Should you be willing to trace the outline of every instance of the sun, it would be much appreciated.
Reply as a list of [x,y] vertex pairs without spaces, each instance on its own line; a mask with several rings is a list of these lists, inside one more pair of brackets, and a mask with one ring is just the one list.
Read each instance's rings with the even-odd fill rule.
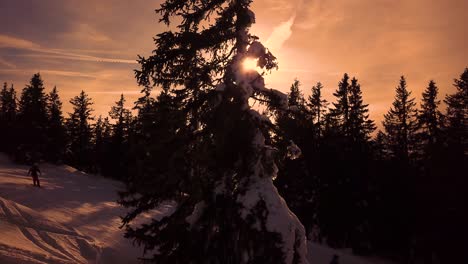
[[257,72],[261,69],[257,66],[258,60],[259,59],[251,58],[245,58],[242,64],[244,71],[257,71]]

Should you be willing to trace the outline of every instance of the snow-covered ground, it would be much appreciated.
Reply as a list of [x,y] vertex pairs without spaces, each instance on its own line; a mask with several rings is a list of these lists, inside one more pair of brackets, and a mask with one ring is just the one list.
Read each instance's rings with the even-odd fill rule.
[[353,255],[349,252],[352,250],[338,250],[330,248],[319,244],[308,242],[308,258],[311,264],[329,264],[335,254],[339,257],[339,264],[395,264],[395,263],[375,257],[362,257]]
[[[0,263],[136,263],[137,258],[141,256],[142,250],[132,246],[131,241],[123,238],[123,230],[119,229],[121,217],[126,211],[115,202],[118,197],[116,191],[123,186],[118,182],[93,175],[88,175],[68,166],[58,166],[46,164],[39,164],[42,172],[41,181],[41,188],[33,187],[31,176],[27,176],[28,167],[14,164],[4,155],[0,153]],[[163,208],[159,214],[164,214],[164,210],[170,208]]]
[[[40,168],[42,172],[41,183],[41,188],[33,187],[31,177],[27,175],[28,166],[14,164],[4,155],[0,153],[0,264],[25,263],[43,264],[68,263],[126,263],[137,263],[137,258],[141,256],[142,249],[132,246],[131,242],[123,237],[123,230],[119,229],[120,223],[120,216],[124,216],[125,210],[116,203],[117,195],[116,191],[122,188],[121,184],[112,180],[93,175],[88,175],[68,166],[58,166],[41,163]],[[361,258],[320,245],[309,243],[309,258],[311,264],[329,264],[334,253],[340,256],[340,264],[356,264],[385,263],[381,261]],[[160,216],[171,210],[169,205],[154,213]]]

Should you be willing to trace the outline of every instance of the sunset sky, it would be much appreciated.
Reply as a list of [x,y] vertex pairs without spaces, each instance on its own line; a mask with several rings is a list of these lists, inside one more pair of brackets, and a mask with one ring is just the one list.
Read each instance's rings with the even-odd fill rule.
[[[310,93],[310,87],[320,80],[324,85],[326,98],[332,101],[331,94],[345,71],[360,80],[366,103],[370,104],[371,116],[380,125],[383,113],[387,111],[393,101],[394,89],[401,75],[405,74],[410,89],[418,100],[429,80],[434,79],[440,88],[441,96],[453,92],[453,79],[459,76],[468,65],[468,53],[467,0],[256,0],[252,7],[256,15],[257,23],[252,30],[273,52],[279,59],[279,70],[268,76],[266,80],[269,87],[287,91],[294,78],[298,78],[306,95]],[[28,82],[33,73],[40,72],[44,79],[47,91],[56,85],[64,102],[65,112],[70,110],[69,100],[83,89],[94,99],[96,114],[106,114],[122,92],[126,95],[129,107],[140,94],[133,73],[138,66],[135,62],[137,54],[148,56],[154,47],[152,37],[166,28],[158,24],[154,9],[160,5],[160,0],[0,0],[0,82],[13,83],[19,92]]]

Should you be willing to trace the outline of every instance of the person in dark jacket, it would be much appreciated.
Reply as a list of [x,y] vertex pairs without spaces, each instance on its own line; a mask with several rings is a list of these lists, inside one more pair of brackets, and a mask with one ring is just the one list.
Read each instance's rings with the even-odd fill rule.
[[28,176],[31,175],[33,179],[33,185],[39,187],[40,187],[40,183],[38,175],[39,173],[42,177],[42,174],[36,162],[29,170],[28,172]]
[[331,264],[339,264],[338,259],[339,261],[339,256],[335,254],[334,256],[333,254],[333,257],[330,263]]

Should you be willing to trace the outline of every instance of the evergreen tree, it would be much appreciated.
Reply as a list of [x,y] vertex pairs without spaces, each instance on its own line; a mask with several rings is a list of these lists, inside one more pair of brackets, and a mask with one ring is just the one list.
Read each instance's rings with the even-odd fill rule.
[[138,110],[139,119],[142,119],[142,116],[150,112],[151,111],[155,101],[151,96],[152,88],[151,86],[146,86],[140,91],[143,95],[142,97],[138,98],[138,99],[135,103],[134,109]]
[[[437,217],[434,222],[438,220],[438,225],[448,226],[444,231],[444,235],[438,244],[442,252],[455,252],[451,254],[443,254],[441,260],[442,263],[464,262],[468,261],[468,259],[463,252],[464,245],[468,243],[466,232],[460,232],[460,226],[464,226],[468,219],[466,212],[466,201],[468,201],[468,196],[466,190],[466,186],[468,186],[468,178],[465,176],[468,169],[468,69],[467,67],[459,78],[454,80],[454,86],[456,90],[453,94],[447,95],[444,101],[447,104],[445,132],[446,140],[446,148],[442,155],[437,156],[445,165],[440,171],[439,178],[437,182],[437,191],[441,193],[437,207],[433,210],[438,212]],[[446,207],[449,203],[450,207]]]
[[104,122],[101,115],[100,115],[97,120],[94,127],[94,147],[93,154],[94,152],[95,167],[93,171],[98,173],[102,172],[102,168],[103,162],[102,164],[101,159],[104,155],[105,157],[104,146]]
[[275,135],[276,139],[276,144],[279,149],[283,151],[285,155],[281,155],[286,157],[287,148],[291,140],[300,145],[304,145],[309,135],[309,130],[312,129],[312,125],[302,92],[300,89],[300,82],[296,79],[291,86],[288,95],[288,111],[279,112],[276,117],[276,123],[278,128]]
[[441,100],[437,100],[438,89],[434,81],[430,80],[428,86],[422,94],[421,110],[419,111],[418,118],[419,126],[420,130],[418,134],[418,143],[424,156],[425,161],[432,167],[431,163],[436,161],[432,159],[441,152],[442,140],[443,122],[444,118],[442,114],[438,109]]
[[12,85],[8,90],[7,83],[3,83],[5,84],[0,92],[0,150],[2,151],[11,152],[17,141],[17,136],[15,132],[16,124],[17,106],[16,97],[16,93]]
[[115,103],[117,105],[112,106],[111,110],[109,113],[109,115],[115,122],[113,130],[113,139],[116,144],[123,144],[127,140],[128,136],[129,128],[132,118],[130,110],[126,109],[124,105],[126,101],[122,93],[119,101]]
[[[131,138],[131,143],[130,156],[135,158],[129,162],[133,176],[130,183],[138,186],[146,186],[149,188],[154,188],[147,182],[152,182],[156,174],[159,181],[169,182],[174,181],[172,175],[180,173],[178,165],[184,164],[182,153],[184,149],[183,145],[187,140],[184,133],[180,133],[181,129],[185,127],[186,115],[182,110],[175,97],[176,96],[165,87],[154,101],[152,97],[150,105],[139,109],[135,130]],[[176,153],[171,149],[177,149],[181,153]]]
[[288,95],[288,104],[290,109],[299,110],[305,110],[305,102],[304,97],[301,90],[300,89],[300,84],[299,80],[296,79],[293,83],[290,88],[290,91]]
[[[172,163],[168,171],[159,172],[139,186],[138,179],[132,179],[128,184],[130,192],[124,193],[122,203],[134,209],[124,219],[128,236],[143,244],[147,250],[158,248],[158,253],[152,257],[154,262],[163,263],[307,263],[305,233],[303,227],[278,194],[272,182],[276,172],[271,149],[265,143],[267,136],[263,131],[268,131],[272,124],[249,105],[249,98],[261,100],[271,109],[287,110],[287,98],[280,92],[265,88],[262,76],[254,71],[248,71],[242,68],[243,62],[246,58],[258,59],[258,67],[270,70],[276,67],[275,59],[257,39],[249,34],[249,29],[254,21],[254,13],[249,10],[250,0],[199,2],[173,0],[164,2],[157,11],[162,17],[161,21],[167,24],[172,20],[181,21],[175,32],[170,31],[159,34],[155,40],[156,49],[151,57],[139,59],[142,69],[136,73],[140,85],[148,85],[150,81],[174,93],[174,102],[179,104],[186,117],[185,124],[174,131],[182,140],[173,143],[166,151]],[[173,213],[160,220],[155,220],[147,225],[132,228],[128,225],[139,213],[155,208],[166,200],[176,201]]]
[[17,109],[16,96],[16,92],[12,84],[10,89],[7,88],[7,83],[3,83],[5,84],[0,92],[0,112],[3,118],[7,118],[12,120],[15,115],[16,115]]
[[139,145],[144,146],[148,144],[147,140],[150,140],[152,131],[156,128],[156,123],[157,123],[154,119],[158,112],[155,106],[155,98],[151,97],[152,87],[147,85],[140,91],[143,95],[142,97],[138,98],[133,109],[137,111],[137,116],[135,122],[133,136],[134,142],[130,145]]
[[[313,215],[309,212],[314,210],[316,205],[312,200],[317,187],[314,175],[312,175],[310,170],[315,163],[316,145],[317,141],[315,127],[312,121],[300,88],[300,82],[296,79],[291,86],[288,96],[289,111],[278,113],[275,120],[276,128],[274,138],[273,136],[275,146],[280,152],[278,163],[279,171],[275,183],[281,195],[303,223],[307,223],[306,228],[310,228],[313,221]],[[296,144],[301,150],[301,155],[291,159],[294,153],[289,153],[291,144]]]
[[383,124],[385,128],[388,144],[394,158],[399,159],[404,162],[409,162],[410,156],[414,150],[415,139],[415,135],[418,128],[417,117],[416,103],[414,102],[415,98],[410,98],[412,92],[408,91],[405,78],[402,75],[399,85],[396,89],[396,94],[395,99],[391,108],[384,116]]
[[396,246],[388,245],[396,250],[400,251],[399,254],[412,247],[411,237],[414,236],[416,215],[415,204],[416,202],[415,195],[418,191],[417,185],[418,171],[415,165],[416,161],[416,134],[418,129],[418,125],[416,104],[411,96],[411,92],[407,90],[406,79],[402,76],[396,90],[396,96],[393,105],[385,116],[383,123],[386,134],[386,142],[388,147],[390,160],[382,164],[390,163],[392,166],[384,166],[383,187],[382,199],[389,213],[386,217],[388,222],[392,222],[392,227],[390,228],[392,235],[390,242]]
[[312,119],[314,123],[317,128],[319,137],[320,136],[322,136],[322,133],[324,125],[324,117],[327,111],[328,104],[327,100],[323,99],[322,94],[323,85],[319,82],[314,86],[312,88],[312,92],[308,99],[308,106],[310,110]]
[[362,93],[360,86],[356,78],[353,78],[350,86],[348,90],[349,94],[348,102],[349,106],[349,133],[351,140],[355,143],[364,143],[368,142],[371,136],[376,127],[373,121],[369,119],[368,108],[368,104],[363,104]]
[[109,169],[111,174],[109,176],[119,179],[124,179],[127,175],[127,163],[129,147],[129,134],[132,118],[130,110],[126,109],[124,105],[125,103],[125,99],[122,93],[119,101],[116,102],[116,105],[112,106],[111,110],[109,113],[110,118],[116,121],[113,127],[113,133],[111,139],[111,151],[112,159],[113,163]]
[[[356,78],[351,79],[345,73],[334,96],[338,99],[326,116],[325,132],[320,144],[320,152],[318,156],[320,163],[324,168],[319,175],[320,190],[319,195],[318,220],[323,233],[327,238],[329,245],[335,247],[351,247],[357,252],[369,251],[369,236],[368,215],[367,206],[369,198],[369,164],[371,158],[369,136],[376,129],[373,121],[369,120],[368,105],[363,103],[361,88]],[[344,218],[348,218],[348,221],[339,221]]]
[[446,115],[448,139],[450,145],[453,149],[453,151],[457,152],[459,156],[463,155],[462,153],[466,152],[468,140],[467,137],[468,125],[468,68],[466,68],[464,72],[460,76],[460,78],[454,80],[454,86],[456,89],[456,93],[446,96],[444,101],[447,105],[447,111]]
[[334,108],[330,110],[330,114],[336,124],[340,127],[340,131],[344,136],[348,136],[349,132],[349,98],[348,100],[349,92],[349,88],[350,86],[349,81],[349,77],[347,73],[345,73],[342,79],[338,84],[338,88],[333,95],[337,98],[337,102],[332,104]]
[[20,147],[17,151],[17,158],[24,160],[36,160],[42,157],[45,152],[47,141],[47,125],[48,121],[47,106],[47,97],[44,91],[43,81],[39,73],[33,75],[29,85],[23,89],[19,103],[19,110],[18,115],[19,121],[18,134]]
[[55,86],[48,96],[47,107],[49,120],[48,121],[48,127],[47,132],[48,138],[46,154],[46,158],[51,161],[55,162],[60,161],[65,153],[66,145],[66,133],[64,123],[64,119],[62,113],[62,104],[56,87]]
[[94,163],[95,168],[92,170],[103,175],[112,175],[111,167],[112,159],[111,147],[112,127],[107,117],[103,119],[100,115],[94,127]]
[[387,157],[387,148],[386,137],[385,133],[380,130],[379,130],[373,142],[373,149],[374,159],[377,160],[385,160]]
[[438,140],[438,136],[440,136],[441,125],[442,115],[438,108],[440,104],[440,100],[437,100],[438,88],[433,80],[431,80],[427,88],[422,94],[422,98],[421,109],[418,117],[420,126],[423,131],[425,140],[430,144],[434,144]]
[[89,107],[93,104],[91,99],[83,90],[79,95],[69,100],[73,107],[73,112],[69,113],[69,117],[66,122],[69,140],[69,160],[70,164],[82,170],[89,170],[91,167],[91,162],[92,146],[91,142],[92,138],[92,128],[90,122],[94,119],[91,115],[93,109]]

